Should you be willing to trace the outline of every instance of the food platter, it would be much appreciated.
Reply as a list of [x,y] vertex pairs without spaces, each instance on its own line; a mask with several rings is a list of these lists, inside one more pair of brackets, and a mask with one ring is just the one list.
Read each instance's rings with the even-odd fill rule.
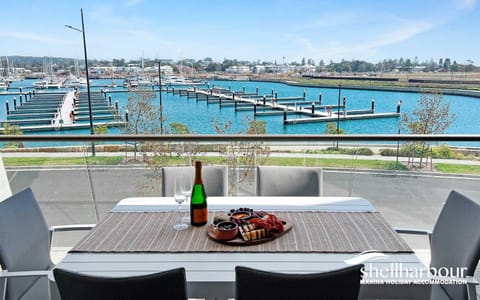
[[215,234],[214,231],[214,226],[216,225],[211,224],[208,226],[207,233],[209,237],[217,242],[228,245],[237,246],[246,246],[255,245],[267,242],[275,239],[283,235],[289,231],[290,231],[292,227],[292,223],[284,220],[281,220],[284,225],[284,231],[281,233],[267,237],[254,240],[252,240],[246,241],[239,236],[238,236],[234,239],[226,241],[217,239]]
[[235,246],[245,246],[261,244],[275,239],[290,231],[293,226],[291,222],[287,220],[277,218],[274,214],[262,211],[257,211],[247,208],[241,208],[237,209],[233,209],[227,214],[214,217],[214,222],[207,227],[207,235],[213,240],[223,244]]

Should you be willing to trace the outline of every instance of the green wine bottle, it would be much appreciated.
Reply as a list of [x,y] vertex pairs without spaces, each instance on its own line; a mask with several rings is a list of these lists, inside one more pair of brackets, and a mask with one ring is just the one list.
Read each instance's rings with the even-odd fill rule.
[[202,163],[199,161],[195,161],[195,177],[191,195],[190,211],[191,219],[191,225],[196,226],[201,226],[207,224],[208,220],[207,197],[204,186],[202,178]]

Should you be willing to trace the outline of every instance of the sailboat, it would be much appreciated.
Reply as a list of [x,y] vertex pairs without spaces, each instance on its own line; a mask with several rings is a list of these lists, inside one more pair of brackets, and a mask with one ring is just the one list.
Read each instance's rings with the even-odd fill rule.
[[0,90],[7,90],[9,86],[9,84],[8,80],[4,79],[5,78],[0,78]]
[[75,75],[71,74],[69,76],[65,82],[65,87],[73,87],[86,88],[87,86],[87,80],[85,77],[81,77],[80,74],[78,60],[75,60],[74,69],[75,67]]
[[141,64],[141,73],[139,77],[137,79],[137,85],[140,86],[152,86],[153,84],[149,77],[144,74],[144,60],[142,55]]
[[61,88],[64,80],[61,79],[53,75],[53,66],[51,62],[50,61],[48,62],[44,61],[43,69],[43,73],[48,75],[46,75],[42,80],[35,82],[34,83],[34,87],[44,89]]

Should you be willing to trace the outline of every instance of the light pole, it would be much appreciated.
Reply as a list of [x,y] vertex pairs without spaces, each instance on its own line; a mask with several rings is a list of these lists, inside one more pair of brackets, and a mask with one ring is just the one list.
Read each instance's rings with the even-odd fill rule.
[[[337,135],[340,134],[340,107],[341,89],[341,84],[339,84],[338,87],[338,96],[337,113],[337,124],[336,133]],[[337,144],[336,148],[338,149],[338,141],[337,139]]]
[[159,85],[159,93],[160,117],[160,131],[163,136],[163,114],[162,95],[162,90],[161,71],[161,62],[159,59],[158,63],[158,67]]
[[[82,29],[79,29],[74,27],[70,25],[65,25],[65,28],[66,27],[73,30],[81,32],[83,36],[84,57],[85,63],[85,67],[87,86],[88,108],[89,112],[89,116],[90,134],[94,136],[93,118],[92,113],[91,98],[90,89],[90,85],[88,69],[88,64],[87,51],[86,42],[85,31],[83,13],[83,9],[81,9],[81,17]],[[95,146],[93,140],[92,143],[92,156],[95,156]]]

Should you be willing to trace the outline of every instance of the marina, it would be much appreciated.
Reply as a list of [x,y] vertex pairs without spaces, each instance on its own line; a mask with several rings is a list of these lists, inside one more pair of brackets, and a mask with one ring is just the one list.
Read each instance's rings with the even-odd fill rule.
[[[242,110],[253,110],[253,117],[283,115],[283,125],[291,125],[304,123],[325,122],[337,121],[340,117],[343,121],[348,120],[356,120],[376,118],[395,118],[400,116],[400,104],[397,105],[396,112],[386,113],[375,113],[374,107],[375,103],[372,99],[371,109],[351,110],[346,110],[346,97],[343,98],[342,104],[336,105],[322,105],[322,95],[320,94],[318,100],[306,100],[306,91],[304,90],[303,96],[282,97],[278,97],[278,93],[272,90],[272,95],[268,97],[268,102],[266,96],[259,96],[257,88],[255,93],[247,93],[245,89],[240,92],[236,92],[229,89],[222,88],[204,89],[191,88],[189,89],[165,90],[168,92],[189,98],[194,98],[198,101],[205,100],[207,104],[218,103],[219,107],[234,107],[235,111]],[[303,116],[302,118],[288,119],[289,114],[295,114]]]
[[[33,90],[25,94],[20,94],[18,103],[16,96],[13,100],[13,107],[8,100],[5,102],[6,114],[6,123],[18,126],[22,132],[52,131],[65,130],[84,129],[90,127],[89,104],[87,92],[80,92],[77,90],[62,92],[50,93],[37,93]],[[115,127],[124,125],[125,123],[119,114],[118,105],[115,107],[105,99],[106,95],[101,92],[92,92],[90,98],[92,113],[92,119],[95,121],[94,126],[100,126]],[[4,130],[3,123],[0,131]]]
[[[293,86],[281,83],[246,81],[223,81],[215,80],[202,87],[162,86],[163,103],[162,108],[166,127],[172,122],[182,123],[195,133],[202,134],[216,134],[214,122],[231,122],[230,132],[241,132],[245,130],[247,121],[255,118],[266,122],[266,130],[268,134],[324,134],[327,122],[339,122],[341,128],[349,134],[361,133],[370,134],[397,134],[401,119],[397,115],[397,104],[402,100],[401,110],[400,114],[413,112],[420,97],[419,93],[392,91],[363,90],[342,88],[340,98],[340,107],[338,107],[338,88],[330,88]],[[29,107],[28,111],[21,108],[17,113],[14,107],[14,98],[20,107],[20,94],[22,94],[22,107],[25,101],[25,95],[33,94],[33,80],[26,80],[11,83],[8,90],[0,92],[0,123],[4,124],[6,120],[31,119],[33,114],[39,114],[34,118],[45,119],[42,124],[22,124],[24,134],[32,134],[36,131],[55,134],[89,134],[88,110],[87,105],[79,106],[76,123],[52,126],[53,113],[57,113],[58,105],[54,104],[54,109],[47,107]],[[123,88],[121,79],[114,79],[115,87],[111,87],[112,79],[93,79],[90,84],[92,95],[99,95],[104,106],[94,107],[93,122],[94,126],[108,123],[108,134],[121,134],[123,130],[125,111],[128,99],[135,91]],[[480,125],[475,121],[480,110],[480,101],[474,97],[443,94],[444,101],[450,103],[452,112],[458,116],[447,132],[465,134],[478,132]],[[47,95],[64,95],[73,89],[62,88],[57,90],[37,90],[35,96],[48,97]],[[138,90],[152,91],[152,106],[159,108],[159,86],[138,88]],[[118,115],[112,120],[101,120],[108,117],[109,112],[118,105]],[[284,111],[283,106],[287,106],[287,119],[284,123]],[[7,119],[6,106],[8,100],[10,113]],[[79,89],[80,95],[86,95],[86,89]],[[327,107],[331,107],[332,116],[328,117]],[[315,116],[310,113],[314,102]],[[215,90],[215,95],[209,95],[209,89]],[[344,96],[346,100],[346,108],[342,107]],[[271,105],[272,99],[276,99],[276,106]],[[374,110],[372,111],[372,100],[374,100]],[[232,101],[234,94],[237,101]]]

